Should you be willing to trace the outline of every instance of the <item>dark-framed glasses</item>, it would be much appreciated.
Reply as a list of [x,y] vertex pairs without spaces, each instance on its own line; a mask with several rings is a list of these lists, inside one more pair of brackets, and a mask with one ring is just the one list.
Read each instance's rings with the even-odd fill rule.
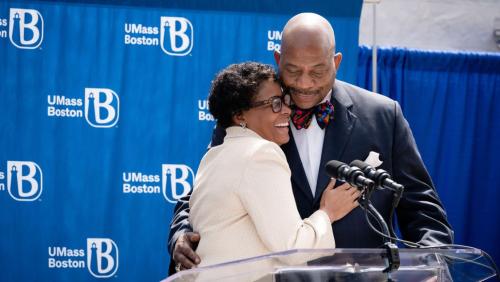
[[291,104],[291,98],[289,94],[284,94],[286,95],[274,96],[269,98],[269,99],[261,101],[254,102],[251,106],[252,108],[270,104],[273,112],[277,113],[281,112],[283,104],[290,106]]

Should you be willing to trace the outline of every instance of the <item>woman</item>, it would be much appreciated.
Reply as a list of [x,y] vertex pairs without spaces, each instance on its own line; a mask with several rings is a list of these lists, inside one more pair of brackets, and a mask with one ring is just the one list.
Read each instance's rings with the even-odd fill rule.
[[360,193],[339,191],[331,185],[323,193],[319,210],[306,219],[301,219],[295,203],[290,181],[291,173],[284,154],[279,146],[289,141],[290,96],[283,94],[272,66],[252,62],[230,65],[219,73],[213,82],[209,98],[209,107],[219,126],[226,128],[226,136],[222,145],[210,149],[202,159],[196,177],[193,192],[190,201],[190,220],[195,231],[200,233],[201,237],[197,250],[201,260],[200,266],[208,265],[280,251],[298,248],[334,248],[335,244],[331,223],[344,216],[346,212],[337,210],[332,202],[342,197],[356,198]]

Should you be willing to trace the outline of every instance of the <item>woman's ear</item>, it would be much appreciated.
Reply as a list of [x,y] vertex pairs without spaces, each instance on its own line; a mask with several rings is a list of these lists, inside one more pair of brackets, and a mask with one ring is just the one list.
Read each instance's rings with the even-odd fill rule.
[[237,125],[241,125],[243,123],[247,123],[245,122],[245,118],[243,114],[243,113],[239,112],[241,113],[234,114],[232,119],[234,124]]

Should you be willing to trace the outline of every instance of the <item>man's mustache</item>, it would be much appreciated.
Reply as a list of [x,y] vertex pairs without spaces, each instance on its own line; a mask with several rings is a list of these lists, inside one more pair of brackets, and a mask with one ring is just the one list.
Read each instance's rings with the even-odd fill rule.
[[313,90],[304,90],[293,88],[288,88],[288,93],[292,95],[302,95],[307,96],[318,95],[321,93],[321,89]]

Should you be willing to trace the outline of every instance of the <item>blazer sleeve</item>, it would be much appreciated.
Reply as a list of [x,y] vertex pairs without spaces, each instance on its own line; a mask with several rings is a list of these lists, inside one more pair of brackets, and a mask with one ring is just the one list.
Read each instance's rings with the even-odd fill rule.
[[[174,209],[174,214],[172,220],[170,224],[170,230],[168,238],[168,251],[171,257],[172,256],[174,247],[177,240],[180,236],[186,232],[193,231],[192,227],[189,221],[189,202],[192,191],[190,191],[188,195],[179,199]],[[211,143],[208,145],[208,149],[219,145],[223,143],[223,140],[226,134],[225,129],[220,126],[216,125],[213,131]],[[173,259],[171,258],[169,268],[169,274],[175,273]]]
[[335,244],[331,225],[328,215],[319,209],[308,218],[302,220],[298,212],[292,191],[289,168],[283,153],[277,145],[268,143],[257,151],[250,159],[236,190],[242,203],[256,227],[259,236],[267,248],[273,252],[299,248],[334,248]]
[[393,149],[393,177],[395,181],[402,184],[405,188],[401,199],[396,211],[399,227],[404,239],[425,245],[448,244],[453,244],[453,232],[447,218],[445,211],[419,153],[412,133],[408,123],[404,118],[399,104],[395,101],[395,113]]

